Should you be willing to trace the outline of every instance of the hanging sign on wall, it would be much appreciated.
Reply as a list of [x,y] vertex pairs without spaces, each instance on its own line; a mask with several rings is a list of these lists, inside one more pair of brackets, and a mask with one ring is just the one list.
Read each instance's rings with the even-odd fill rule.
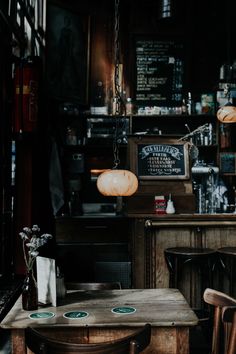
[[135,94],[135,98],[137,105],[144,106],[150,105],[163,106],[176,106],[180,105],[182,101],[183,79],[183,44],[173,40],[160,40],[149,38],[136,38],[135,41],[135,77],[136,81]]
[[188,144],[174,139],[164,139],[148,137],[130,139],[130,143],[131,155],[136,157],[131,160],[131,170],[138,175],[139,179],[153,180],[184,179],[189,179],[189,161]]

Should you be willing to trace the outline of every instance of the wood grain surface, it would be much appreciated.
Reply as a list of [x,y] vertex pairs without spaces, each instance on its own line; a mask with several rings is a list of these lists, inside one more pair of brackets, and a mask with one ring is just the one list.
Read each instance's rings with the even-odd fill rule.
[[[28,326],[38,327],[46,333],[50,333],[50,335],[66,339],[70,337],[75,337],[79,340],[89,338],[90,341],[98,342],[113,339],[129,333],[136,328],[148,323],[152,324],[152,338],[150,346],[146,349],[145,353],[176,354],[189,354],[189,327],[197,325],[198,321],[196,316],[189,306],[182,294],[176,289],[126,289],[122,290],[86,291],[74,291],[67,294],[65,299],[56,307],[47,307],[33,312],[54,312],[55,316],[49,319],[41,319],[33,320],[28,317],[31,312],[23,311],[20,297],[15,305],[5,318],[1,323],[2,328],[12,329],[12,354],[21,354],[26,352],[24,341],[24,329]],[[62,316],[66,311],[88,311],[89,317],[78,319],[68,319]],[[131,314],[114,314],[111,310],[115,307],[122,307],[124,306],[133,307],[137,310]]]

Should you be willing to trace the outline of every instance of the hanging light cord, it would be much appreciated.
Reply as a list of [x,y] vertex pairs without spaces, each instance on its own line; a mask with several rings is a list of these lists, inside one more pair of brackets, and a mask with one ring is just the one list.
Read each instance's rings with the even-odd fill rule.
[[113,148],[114,162],[113,162],[114,164],[113,169],[116,169],[119,165],[120,164],[119,151],[118,143],[116,142],[113,143]]
[[120,47],[119,38],[119,0],[114,0],[115,9],[114,46],[114,74],[113,91],[115,102],[112,103],[115,105],[115,127],[113,143],[114,165],[112,170],[101,173],[97,180],[97,186],[100,193],[106,196],[117,196],[117,205],[116,209],[118,214],[122,212],[123,205],[122,196],[130,196],[134,194],[138,187],[138,180],[135,174],[128,170],[122,169],[117,169],[120,163],[119,152],[119,144],[124,141],[124,134],[125,130],[123,125],[125,121],[121,115],[121,105],[124,105],[121,93],[120,61],[119,52]]

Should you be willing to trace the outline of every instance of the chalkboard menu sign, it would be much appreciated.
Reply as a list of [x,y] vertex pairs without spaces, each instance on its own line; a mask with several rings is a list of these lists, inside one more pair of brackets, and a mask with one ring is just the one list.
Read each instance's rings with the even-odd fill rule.
[[236,173],[236,153],[232,152],[222,152],[224,153],[220,153],[220,171],[222,174],[235,175]]
[[142,39],[136,38],[135,43],[136,67],[136,81],[135,98],[137,105],[142,106],[152,105],[153,106],[179,106],[182,102],[183,78],[183,44],[172,40]]
[[189,179],[189,163],[188,144],[174,139],[156,140],[155,138],[149,139],[143,139],[131,141],[131,147],[133,144],[133,152],[136,157],[132,170],[138,175],[139,179],[155,180],[165,179],[163,180],[174,179]]

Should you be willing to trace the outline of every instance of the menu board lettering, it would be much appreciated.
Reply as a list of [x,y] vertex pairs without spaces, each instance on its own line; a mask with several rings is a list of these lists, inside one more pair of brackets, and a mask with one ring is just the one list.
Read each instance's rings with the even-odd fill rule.
[[182,100],[183,78],[183,45],[174,41],[168,41],[152,39],[136,39],[135,45],[136,65],[136,81],[135,98],[138,105],[176,106],[181,104]]
[[138,144],[138,177],[143,178],[165,179],[172,178],[188,178],[187,159],[187,152],[185,144],[165,144],[161,143],[159,144]]

